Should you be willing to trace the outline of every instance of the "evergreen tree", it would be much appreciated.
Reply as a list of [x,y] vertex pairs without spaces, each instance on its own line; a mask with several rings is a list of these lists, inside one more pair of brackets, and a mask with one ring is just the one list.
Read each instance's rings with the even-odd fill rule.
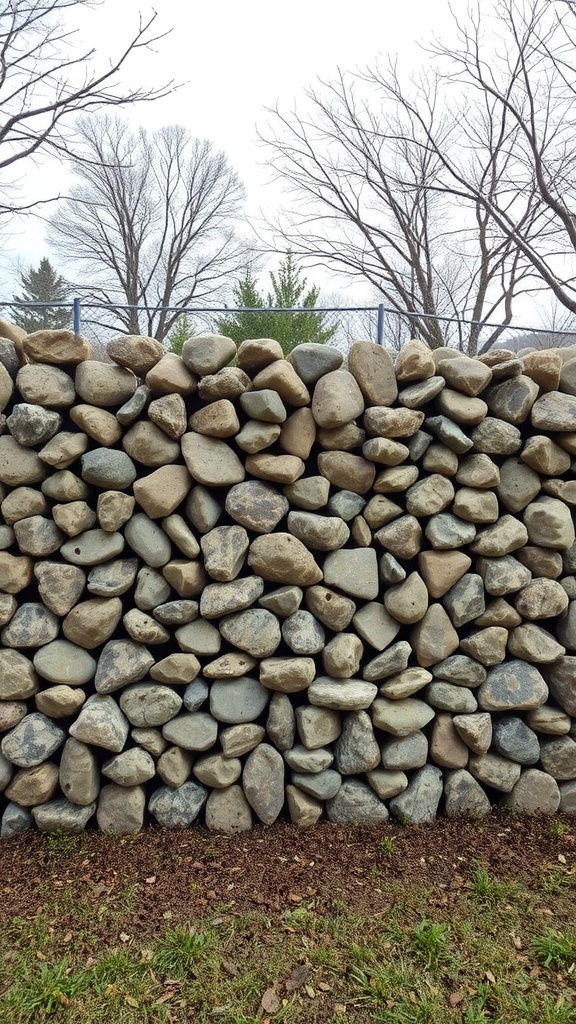
[[192,323],[189,317],[184,314],[179,317],[166,339],[165,343],[168,350],[181,356],[183,346],[185,342],[195,335],[195,331]]
[[[23,290],[21,295],[13,294],[14,303],[40,303],[63,302],[68,301],[68,285],[52,266],[46,257],[41,260],[37,269],[30,267],[27,272],[20,272],[20,283]],[[44,329],[70,329],[72,317],[70,307],[49,306],[13,306],[13,321],[28,333]]]
[[[326,322],[326,314],[314,311],[321,290],[316,286],[308,287],[307,280],[297,266],[292,253],[288,253],[281,262],[277,274],[270,272],[271,291],[265,295],[260,291],[250,269],[237,283],[233,292],[235,303],[240,307],[252,307],[272,312],[231,312],[228,316],[220,318],[215,325],[218,332],[231,338],[238,344],[249,338],[273,338],[279,342],[286,356],[297,345],[309,342],[328,343],[336,332],[336,326],[329,327]],[[303,308],[312,312],[275,312],[276,308],[289,309],[293,307]]]

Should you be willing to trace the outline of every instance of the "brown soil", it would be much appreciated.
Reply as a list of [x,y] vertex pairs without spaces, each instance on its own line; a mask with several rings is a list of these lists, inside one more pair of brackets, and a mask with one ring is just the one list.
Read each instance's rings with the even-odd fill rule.
[[[576,821],[567,819],[567,830],[558,836],[549,819],[518,819],[496,814],[480,822],[438,821],[426,826],[346,827],[323,823],[305,831],[284,823],[259,828],[230,838],[198,828],[174,832],[152,827],[133,837],[113,838],[90,832],[63,842],[32,833],[0,843],[0,920],[37,915],[48,895],[59,889],[70,889],[75,897],[93,902],[118,898],[130,888],[134,897],[125,917],[138,927],[141,938],[164,932],[169,917],[171,924],[205,917],[219,907],[233,908],[233,913],[258,912],[277,916],[289,907],[313,903],[317,914],[339,902],[350,912],[377,914],[391,907],[386,882],[417,880],[419,885],[430,886],[431,903],[442,901],[466,884],[479,861],[498,879],[515,878],[533,888],[543,872],[563,864],[568,871],[576,859]],[[387,837],[395,837],[392,853],[381,840]],[[117,923],[109,941],[117,942]]]

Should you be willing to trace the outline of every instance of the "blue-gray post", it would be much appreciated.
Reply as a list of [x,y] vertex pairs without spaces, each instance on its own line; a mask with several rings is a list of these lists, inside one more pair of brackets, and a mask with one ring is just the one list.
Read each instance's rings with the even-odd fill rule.
[[81,321],[81,300],[78,296],[73,299],[73,329],[75,334],[78,335],[80,334]]
[[384,305],[380,303],[377,309],[377,344],[383,347],[384,335]]

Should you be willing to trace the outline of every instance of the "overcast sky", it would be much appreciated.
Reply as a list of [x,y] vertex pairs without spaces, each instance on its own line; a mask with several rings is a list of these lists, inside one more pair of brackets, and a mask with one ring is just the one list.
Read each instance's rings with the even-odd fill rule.
[[[337,66],[349,69],[371,62],[380,53],[398,53],[405,63],[421,64],[423,56],[417,45],[450,24],[446,0],[411,0],[410,4],[382,0],[292,0],[287,4],[273,4],[266,0],[214,0],[210,3],[184,3],[180,0],[158,0],[157,31],[170,33],[152,51],[143,52],[127,62],[125,76],[130,85],[159,86],[174,78],[183,85],[166,99],[133,107],[128,113],[133,122],[154,128],[169,123],[183,123],[195,136],[208,138],[225,151],[246,185],[248,194],[247,213],[255,218],[261,210],[273,214],[280,195],[265,165],[265,152],[257,143],[257,125],[264,128],[267,118],[265,108],[278,105],[288,110],[319,77],[331,78]],[[78,36],[82,46],[96,46],[102,59],[115,54],[137,25],[140,13],[146,18],[152,9],[138,0],[105,0],[97,7],[82,14]],[[14,237],[4,259],[5,277],[18,261],[35,264],[47,251],[41,225],[29,220]],[[50,193],[56,180],[61,188],[63,167],[44,163],[37,171],[27,168],[27,194]]]

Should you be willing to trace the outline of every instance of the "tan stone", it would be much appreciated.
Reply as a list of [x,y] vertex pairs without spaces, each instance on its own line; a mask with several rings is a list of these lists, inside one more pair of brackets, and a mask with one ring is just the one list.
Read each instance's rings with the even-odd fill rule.
[[372,533],[365,518],[362,516],[358,516],[353,519],[351,534],[355,544],[359,547],[369,547],[372,541]]
[[43,364],[29,364],[21,367],[16,376],[16,385],[24,401],[49,407],[61,407],[71,405],[75,400],[75,389],[74,382],[70,375],[56,367]]
[[538,384],[542,392],[554,391],[558,389],[563,362],[558,352],[542,350],[525,355],[522,359],[523,372]]
[[0,413],[3,413],[12,396],[14,389],[14,383],[10,375],[4,365],[0,362]]
[[503,627],[508,629],[513,628],[521,623],[521,617],[513,607],[504,598],[495,598],[487,604],[485,611],[475,619],[475,625],[486,627],[496,626]]
[[403,511],[402,506],[379,494],[373,497],[364,508],[363,513],[363,518],[371,529],[378,529],[390,522],[401,515]]
[[24,589],[30,584],[33,574],[33,560],[28,556],[15,556],[6,551],[0,551],[0,591],[10,594],[14,594],[18,593]]
[[568,606],[569,598],[561,584],[552,579],[544,578],[538,578],[531,581],[521,589],[515,597],[514,603],[517,611],[524,619],[537,620],[555,617],[563,613]]
[[277,456],[260,453],[247,456],[245,463],[246,472],[253,477],[286,485],[292,484],[302,476],[305,471],[305,464],[302,459],[292,455],[281,455]]
[[161,569],[166,580],[176,591],[181,598],[191,598],[200,594],[209,581],[202,564],[196,561],[176,559],[169,562]]
[[231,652],[215,659],[215,660],[204,666],[203,673],[206,678],[222,679],[231,678],[237,678],[249,674],[256,665],[256,659],[243,652]]
[[128,635],[135,643],[139,644],[150,645],[158,643],[166,643],[170,639],[170,635],[166,629],[150,615],[137,608],[131,608],[123,617],[123,625]]
[[419,471],[417,466],[399,466],[388,468],[378,473],[373,486],[374,491],[379,494],[393,493],[402,492],[415,483],[419,475]]
[[172,464],[180,457],[180,445],[174,440],[169,438],[163,430],[152,422],[138,421],[126,433],[122,442],[123,447],[130,457],[147,466],[155,467]]
[[407,459],[410,453],[407,446],[397,441],[382,437],[376,437],[368,440],[363,444],[362,449],[363,455],[371,461],[382,465],[395,467]]
[[75,536],[91,528],[96,523],[96,515],[92,508],[84,501],[77,501],[64,504],[54,505],[52,511],[52,516],[58,527],[71,537]]
[[270,389],[278,393],[283,401],[288,404],[299,407],[309,405],[310,401],[310,394],[306,386],[291,364],[285,360],[278,360],[271,363],[264,368],[253,378],[254,390]]
[[174,440],[178,439],[185,433],[187,426],[187,415],[185,402],[181,394],[168,394],[152,401],[148,408],[148,417],[154,423],[169,437]]
[[551,438],[541,435],[536,435],[529,438],[526,442],[520,456],[521,460],[538,473],[545,475],[555,476],[564,474],[570,469],[571,461],[570,454],[563,448],[553,442]]
[[576,506],[576,481],[572,480],[561,480],[550,478],[542,482],[542,490],[546,493],[554,497],[558,498],[566,504],[572,506]]
[[76,605],[66,616],[62,625],[62,630],[66,638],[81,647],[91,650],[108,640],[118,625],[122,612],[122,601],[118,598],[105,599],[101,598],[95,598]]
[[42,482],[41,487],[42,493],[55,501],[64,502],[78,500],[86,500],[89,496],[90,491],[87,484],[76,475],[68,470],[59,470],[52,474]]
[[117,491],[106,491],[98,494],[97,503],[97,514],[100,527],[107,532],[117,532],[131,518],[135,507],[135,500],[133,496]]
[[370,490],[374,481],[376,471],[374,465],[362,457],[353,455],[347,452],[321,452],[318,457],[318,472],[331,482],[334,486],[352,491],[359,494],[364,494]]
[[382,347],[368,341],[356,341],[351,346],[348,355],[348,365],[362,392],[367,406],[391,406],[397,398],[398,390],[392,357],[388,351]]
[[195,679],[200,670],[200,663],[193,653],[174,653],[155,663],[150,670],[150,677],[158,682],[176,685],[187,685]]
[[312,412],[315,420],[319,427],[326,428],[333,428],[342,426],[353,421],[364,412],[364,400],[360,389],[353,375],[346,370],[337,370],[326,374],[315,385],[312,402]]
[[391,700],[402,699],[413,695],[433,680],[433,674],[425,668],[413,667],[401,671],[393,675],[388,677],[379,689],[379,693],[383,696]]
[[462,394],[449,388],[444,388],[436,398],[436,404],[438,411],[460,424],[476,425],[482,421],[487,414],[488,408],[486,402],[481,399]]
[[450,386],[456,390],[470,397],[475,397],[487,387],[492,378],[492,370],[483,362],[464,355],[448,360],[441,360],[438,365],[438,373],[444,376]]
[[185,466],[179,465],[162,466],[146,476],[134,481],[133,488],[135,499],[149,517],[153,519],[168,516],[180,505],[187,495],[192,485],[192,479]]
[[556,441],[558,444],[572,455],[576,455],[576,433],[568,433],[556,436]]
[[83,432],[103,446],[111,446],[119,440],[122,434],[122,427],[114,415],[106,410],[90,405],[82,404],[71,408],[70,413],[71,419]]
[[349,679],[355,676],[359,672],[361,660],[364,652],[364,646],[360,638],[355,634],[340,632],[327,643],[322,652],[322,660],[325,673],[333,678]]
[[459,645],[459,637],[451,622],[447,613],[441,604],[436,603],[429,606],[424,616],[415,626],[410,635],[410,642],[414,649],[418,664],[425,668],[438,663],[448,657],[456,651]]
[[85,587],[86,579],[84,571],[78,566],[44,561],[36,563],[34,574],[38,582],[38,592],[45,605],[55,614],[63,616],[68,614],[80,597]]
[[28,360],[33,363],[43,363],[53,365],[69,364],[75,365],[90,358],[91,348],[87,340],[71,331],[67,330],[40,330],[27,335],[22,341],[22,348]]
[[61,684],[47,688],[36,695],[37,710],[51,718],[63,718],[73,716],[80,710],[86,699],[86,695],[82,689]]
[[138,383],[137,379],[131,371],[113,364],[101,362],[97,360],[86,360],[77,367],[75,378],[75,388],[77,393],[86,403],[100,407],[119,406],[123,404],[133,395]]
[[269,447],[277,441],[280,436],[281,430],[280,424],[274,423],[269,423],[253,420],[249,420],[244,425],[240,431],[236,436],[235,443],[244,451],[251,454],[255,454]]
[[160,341],[151,337],[136,335],[120,335],[109,342],[107,348],[107,354],[113,362],[129,369],[138,377],[143,378],[160,360],[164,355],[166,350]]
[[499,516],[499,507],[497,495],[492,491],[466,487],[462,487],[456,491],[452,510],[455,515],[467,522],[478,524],[497,522]]
[[381,528],[375,535],[377,539],[387,551],[391,552],[396,557],[402,559],[410,559],[416,557],[421,548],[422,540],[422,529],[417,518],[410,515],[405,515]]
[[182,452],[188,469],[193,479],[207,486],[231,486],[244,480],[245,476],[245,470],[243,465],[233,449],[222,440],[194,433],[186,433],[181,440]]
[[89,442],[87,435],[81,432],[76,433],[63,431],[53,436],[39,452],[39,458],[50,466],[60,469],[64,469],[86,452]]
[[248,564],[255,574],[268,581],[299,585],[308,585],[317,583],[324,577],[321,569],[305,546],[298,539],[287,533],[275,533],[275,534],[259,536],[252,542],[248,557]]
[[54,763],[47,761],[30,768],[24,768],[17,772],[5,790],[5,794],[7,798],[22,807],[32,807],[46,802],[52,798],[58,783],[58,768]]
[[405,624],[412,624],[422,619],[428,608],[429,601],[428,590],[424,581],[418,572],[411,572],[403,583],[387,588],[384,595],[384,604],[387,611],[399,622]]
[[296,410],[281,426],[279,438],[280,446],[290,455],[304,460],[308,458],[316,438],[316,425],[310,407],[304,407]]
[[248,339],[240,344],[237,354],[237,365],[248,374],[253,376],[272,363],[285,358],[280,343],[273,339]]
[[409,514],[417,517],[434,515],[444,510],[452,501],[454,497],[454,488],[449,479],[439,474],[432,474],[414,484],[408,491],[406,495],[406,509]]
[[491,626],[472,634],[460,642],[460,649],[466,654],[474,658],[486,667],[500,664],[506,656],[506,647],[508,639],[508,630],[501,626]]
[[322,586],[311,586],[306,592],[305,599],[308,610],[326,626],[336,632],[340,632],[348,627],[356,611],[356,605],[353,600],[330,589]]
[[422,464],[425,471],[432,474],[439,474],[450,477],[454,476],[458,469],[459,462],[457,454],[451,449],[440,443],[431,443],[427,449],[422,460]]
[[214,374],[231,362],[236,355],[236,344],[232,339],[226,336],[217,334],[205,334],[187,339],[182,346],[182,358],[186,366],[193,372],[202,377]]
[[463,485],[475,488],[491,488],[497,486],[500,481],[500,471],[498,467],[487,454],[481,453],[466,456],[461,460],[456,475],[456,481]]
[[402,346],[396,359],[395,370],[397,380],[406,383],[424,380],[436,374],[436,366],[430,350],[423,342],[413,339]]
[[334,428],[319,428],[317,435],[317,439],[321,448],[327,451],[352,451],[362,446],[366,439],[366,433],[355,422],[351,422],[342,426]]
[[530,622],[519,625],[510,631],[508,643],[508,652],[512,657],[522,659],[537,664],[549,664],[557,661],[566,654],[566,648],[562,645],[546,630]]
[[152,392],[163,395],[171,394],[190,395],[195,394],[198,388],[197,378],[187,368],[177,354],[168,351],[148,372],[145,378],[145,382]]
[[545,577],[551,579],[556,579],[562,575],[563,568],[562,563],[562,557],[559,552],[550,549],[532,545],[526,545],[517,552],[515,557],[532,572],[533,577]]
[[305,793],[296,786],[289,784],[285,788],[288,810],[292,824],[298,827],[311,827],[316,824],[322,815],[323,811],[323,806],[322,802]]
[[538,546],[552,548],[559,550],[568,550],[574,542],[575,536],[574,524],[569,508],[557,499],[545,495],[528,505],[524,512],[524,523],[531,543]]
[[166,534],[187,558],[194,559],[198,556],[200,549],[198,542],[192,531],[182,516],[177,514],[173,514],[162,520],[162,528]]
[[421,426],[424,420],[424,412],[407,408],[389,408],[382,406],[376,406],[367,409],[364,416],[364,425],[369,436],[392,438],[412,437]]
[[191,430],[214,437],[226,438],[235,436],[240,431],[240,423],[234,406],[229,399],[221,399],[210,404],[199,410],[190,417],[189,424]]
[[314,660],[308,657],[271,657],[263,659],[260,663],[259,679],[261,684],[271,690],[284,693],[295,693],[306,689],[315,677],[316,671]]
[[433,762],[443,767],[454,769],[464,768],[467,764],[469,755],[469,749],[460,737],[453,723],[451,714],[444,712],[436,712],[430,745],[430,754]]
[[215,373],[201,377],[198,386],[198,395],[201,401],[209,403],[225,399],[234,401],[245,393],[252,390],[252,383],[249,376],[238,367],[225,366]]
[[9,492],[0,505],[0,510],[5,523],[9,526],[22,519],[37,515],[44,515],[48,509],[48,504],[43,493],[35,488],[20,486]]
[[11,487],[15,487],[42,482],[48,474],[48,469],[44,462],[34,450],[21,445],[9,435],[2,435],[0,439],[0,483],[4,483]]

